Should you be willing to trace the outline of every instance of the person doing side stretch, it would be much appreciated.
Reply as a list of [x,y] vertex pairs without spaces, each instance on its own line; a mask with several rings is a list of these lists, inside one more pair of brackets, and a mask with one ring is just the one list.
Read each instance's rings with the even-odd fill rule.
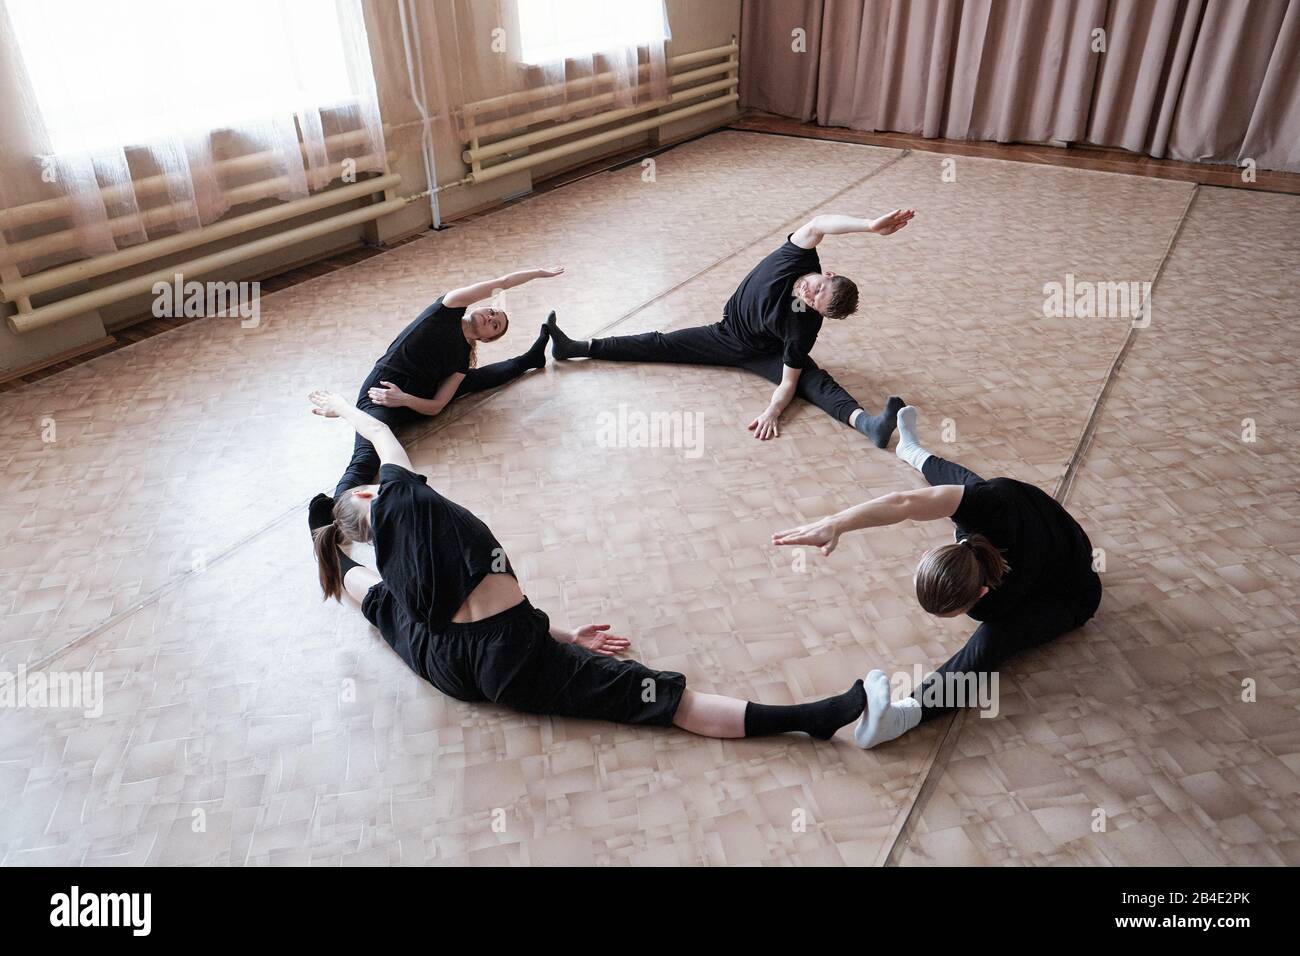
[[[397,336],[360,387],[357,404],[373,416],[394,427],[440,413],[455,397],[499,387],[544,364],[548,327],[544,324],[532,347],[522,355],[474,369],[470,360],[478,342],[493,342],[506,333],[509,323],[507,313],[494,307],[483,307],[466,314],[467,308],[499,291],[513,288],[535,279],[562,275],[564,267],[524,270],[454,289],[439,297]],[[358,434],[351,461],[336,486],[335,496],[354,486],[373,481],[380,462],[371,444]]]
[[896,396],[889,397],[882,413],[871,415],[810,357],[824,318],[844,319],[858,310],[858,288],[851,279],[822,269],[816,248],[827,235],[862,233],[889,236],[906,227],[915,210],[899,209],[873,220],[837,215],[819,215],[788,236],[785,243],[766,257],[745,277],[724,307],[720,323],[666,333],[654,332],[588,340],[572,340],[549,318],[553,355],[558,361],[577,357],[632,362],[660,362],[740,367],[778,384],[768,407],[747,425],[757,439],[766,440],[779,436],[779,418],[796,395],[864,434],[878,447],[885,448],[895,428],[895,414],[905,403]]
[[891,703],[889,680],[881,670],[871,670],[866,680],[868,707],[855,730],[855,740],[865,749],[893,739],[954,706],[948,690],[983,679],[1012,654],[1054,639],[1083,625],[1097,612],[1103,587],[1093,567],[1092,544],[1076,520],[1054,499],[1036,486],[1005,477],[986,480],[964,467],[929,453],[916,437],[916,409],[908,405],[899,412],[897,455],[922,473],[932,487],[886,495],[812,523],[773,535],[775,545],[813,545],[830,555],[844,532],[914,520],[951,519],[956,527],[956,543],[924,552],[914,578],[918,602],[928,612],[945,618],[966,614],[981,623],[964,647],[924,681],[911,697]]
[[[362,612],[409,667],[443,693],[462,701],[493,701],[525,712],[663,726],[674,725],[703,736],[733,738],[799,731],[824,740],[862,714],[866,699],[861,679],[842,695],[800,705],[767,705],[688,690],[683,674],[651,669],[635,661],[613,658],[630,643],[599,623],[568,631],[551,626],[548,616],[529,603],[500,544],[482,520],[429,487],[424,476],[414,473],[406,454],[387,425],[329,392],[311,393],[316,414],[346,419],[374,446],[380,458],[379,483],[354,487],[334,501],[319,494],[309,510],[321,586],[327,598],[346,592],[361,603]],[[379,574],[354,563],[340,548],[347,541],[373,541]]]

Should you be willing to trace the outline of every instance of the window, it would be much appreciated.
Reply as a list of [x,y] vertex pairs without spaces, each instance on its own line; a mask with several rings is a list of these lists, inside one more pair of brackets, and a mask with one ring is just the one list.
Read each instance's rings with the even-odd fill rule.
[[546,63],[670,39],[663,0],[518,0],[519,25],[523,62],[531,64]]
[[8,8],[41,116],[56,154],[150,143],[168,136],[227,128],[264,117],[345,102],[353,97],[341,26],[332,1],[268,3],[264,0],[134,0],[125,4],[100,0],[9,0]]

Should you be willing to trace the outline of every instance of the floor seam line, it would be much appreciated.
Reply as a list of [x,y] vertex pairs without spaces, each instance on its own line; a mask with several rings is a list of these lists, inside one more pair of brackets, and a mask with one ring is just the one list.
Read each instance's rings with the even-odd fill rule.
[[[192,576],[205,571],[307,507],[308,502],[293,506],[272,520],[229,545],[204,565],[203,571],[189,570],[164,583],[128,608],[98,624],[31,663],[19,665],[19,671],[24,673],[45,668],[59,658],[159,601],[162,597],[191,580]],[[760,239],[753,239],[682,280],[665,291],[654,295],[618,318],[590,334],[594,337],[615,327],[666,296],[754,245]],[[530,376],[526,375],[493,390],[473,404],[462,406],[460,413],[444,418],[438,416],[432,425],[410,437],[405,444],[415,446],[433,434],[459,421],[471,412],[486,405],[496,396],[517,382]],[[786,223],[807,215],[814,209],[838,198],[911,154],[911,149],[904,149],[863,176],[788,219]],[[160,334],[179,331],[187,326],[179,326]],[[1,688],[10,681],[2,681]]]
[[[1237,186],[1219,182],[1206,182],[1150,172],[1142,173],[1075,165],[1070,162],[1055,162],[1045,157],[1059,158],[1050,153],[1025,155],[1029,158],[952,151],[948,148],[888,145],[799,132],[788,132],[745,125],[749,121],[741,114],[732,118],[721,130],[876,149],[904,149],[957,158],[971,158],[1049,167],[1072,171],[1122,176],[1200,188],[1228,190],[1249,194],[1253,193],[1288,196],[1300,195],[1297,191],[1266,186]],[[996,150],[1008,144],[979,140],[948,141],[959,149],[975,146]],[[865,133],[869,131],[837,126],[817,126],[818,130],[833,130],[842,129],[849,133]],[[1069,150],[1052,147],[1063,154]],[[1289,172],[1284,169],[1273,172]]]
[[[917,821],[946,767],[966,718],[967,710],[954,711],[935,751],[935,757],[916,792],[916,800],[909,808],[889,850],[884,859],[883,866],[899,866],[902,852],[908,848]],[[1073,486],[1074,478],[1092,441],[1105,400],[1109,395],[1124,361],[1136,340],[1140,328],[1130,321],[1129,328],[1109,368],[1103,383],[1094,400],[1087,420],[1052,497],[1063,506]],[[1193,182],[1187,199],[1158,263],[1147,298],[1147,308],[1151,309],[1156,288],[1181,234],[1201,185]]]
[[127,608],[108,618],[31,663],[20,665],[18,670],[25,672],[42,669],[88,641],[132,617],[140,611],[155,604],[168,593],[207,571],[275,527],[281,524],[303,509],[305,505],[294,505],[270,521],[231,543],[210,559],[203,562],[203,566],[185,571],[159,586]]
[[[1141,329],[1131,322],[1124,340],[1112,362],[1102,386],[1094,400],[1089,416],[1079,440],[1053,495],[1059,503],[1064,504],[1068,497],[1079,469],[1095,434],[1102,410],[1127,355],[1136,342]],[[1178,239],[1182,232],[1200,188],[1199,183],[1194,185],[1167,244],[1152,280],[1146,303],[1148,310],[1154,309],[1154,298],[1158,284]]]

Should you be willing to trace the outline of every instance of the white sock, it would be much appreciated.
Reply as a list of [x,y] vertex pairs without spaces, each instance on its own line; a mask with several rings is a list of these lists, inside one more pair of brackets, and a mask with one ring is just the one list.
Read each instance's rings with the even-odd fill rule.
[[897,423],[899,438],[896,449],[897,456],[920,472],[926,460],[931,457],[931,453],[925,450],[919,443],[916,433],[917,408],[911,406],[906,406],[898,412]]
[[897,738],[919,724],[921,716],[921,705],[915,698],[909,697],[897,702],[891,702],[889,680],[883,671],[877,669],[871,671],[866,678],[867,707],[855,728],[854,736],[859,748],[868,749]]

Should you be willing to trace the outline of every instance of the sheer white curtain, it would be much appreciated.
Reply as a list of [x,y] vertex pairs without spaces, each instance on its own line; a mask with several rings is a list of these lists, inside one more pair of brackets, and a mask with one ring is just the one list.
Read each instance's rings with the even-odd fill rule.
[[[230,209],[230,190],[242,197],[302,198],[346,172],[382,169],[384,142],[361,0],[0,0],[0,238],[11,247],[43,229],[24,206],[44,199],[63,203],[76,242],[28,261],[7,253],[4,267],[24,272],[210,223]],[[326,137],[349,132],[343,141]]]
[[[605,110],[667,100],[668,90],[665,44],[672,37],[663,0],[446,0],[446,16],[439,18],[438,29],[443,36],[443,49],[456,49],[456,67],[443,70],[442,87],[446,115],[465,117],[458,109],[465,103],[505,97],[496,107],[474,117],[479,124],[534,110],[555,108],[549,119],[564,119]],[[606,98],[594,105],[587,100],[598,95]],[[510,94],[533,94],[523,100]],[[456,131],[464,133],[463,122]]]

